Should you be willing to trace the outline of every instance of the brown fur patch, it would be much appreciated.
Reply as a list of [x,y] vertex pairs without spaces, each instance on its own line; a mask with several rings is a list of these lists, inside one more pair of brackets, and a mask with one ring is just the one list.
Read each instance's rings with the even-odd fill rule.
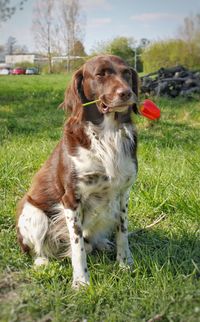
[[75,234],[81,237],[82,237],[82,230],[80,226],[77,224],[75,222],[73,226]]
[[89,149],[91,145],[91,142],[88,136],[86,135],[85,130],[85,126],[82,124],[77,124],[76,122],[77,120],[73,117],[71,117],[67,123],[66,123],[64,131],[66,141],[69,153],[73,155],[76,153],[77,149],[79,146],[85,148],[85,149]]

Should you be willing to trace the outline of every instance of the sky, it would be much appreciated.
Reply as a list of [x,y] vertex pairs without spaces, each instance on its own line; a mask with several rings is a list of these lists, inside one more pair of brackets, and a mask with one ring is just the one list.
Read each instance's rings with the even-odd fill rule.
[[[150,40],[159,40],[178,36],[178,29],[182,23],[185,16],[194,15],[200,12],[200,0],[112,0],[79,0],[85,17],[84,34],[83,42],[87,53],[90,53],[97,43],[103,41],[109,41],[118,36],[133,37],[137,42],[142,38],[147,38]],[[31,31],[33,8],[36,0],[27,0],[22,11],[17,11],[15,15],[8,21],[1,26],[0,31],[0,44],[5,44],[9,36],[16,37],[18,45],[26,45],[31,52],[34,52],[36,48],[34,42],[33,35]]]

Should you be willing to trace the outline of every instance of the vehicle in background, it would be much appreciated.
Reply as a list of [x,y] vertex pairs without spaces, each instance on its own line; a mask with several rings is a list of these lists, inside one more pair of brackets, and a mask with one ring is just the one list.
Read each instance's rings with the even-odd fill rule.
[[21,68],[14,68],[12,71],[12,75],[21,75],[25,74],[26,70],[27,69]]
[[7,68],[2,68],[4,69],[0,69],[0,75],[9,75],[11,72],[11,70]]
[[26,68],[26,73],[25,71],[26,75],[35,75],[39,74],[39,69],[35,67],[29,67],[31,68]]

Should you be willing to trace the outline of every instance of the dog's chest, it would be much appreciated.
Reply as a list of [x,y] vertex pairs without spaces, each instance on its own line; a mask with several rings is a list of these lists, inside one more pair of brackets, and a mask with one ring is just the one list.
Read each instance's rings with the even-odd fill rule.
[[73,157],[75,169],[77,176],[77,187],[82,201],[85,205],[86,208],[90,208],[101,209],[107,207],[122,192],[127,190],[132,184],[136,176],[136,160],[133,159],[132,153],[132,149],[134,149],[134,138],[132,137],[132,133],[128,128],[124,129],[114,129],[98,134],[90,129],[88,129],[88,134],[91,139],[91,147],[89,150],[79,147],[77,155]]

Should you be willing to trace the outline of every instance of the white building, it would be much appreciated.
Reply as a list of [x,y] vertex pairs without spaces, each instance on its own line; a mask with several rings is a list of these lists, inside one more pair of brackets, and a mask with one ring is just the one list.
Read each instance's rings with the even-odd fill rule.
[[47,57],[43,56],[45,55],[37,54],[32,54],[26,53],[28,54],[20,54],[6,55],[5,58],[5,62],[6,64],[11,66],[20,63],[28,62],[29,63],[35,64],[47,61]]

